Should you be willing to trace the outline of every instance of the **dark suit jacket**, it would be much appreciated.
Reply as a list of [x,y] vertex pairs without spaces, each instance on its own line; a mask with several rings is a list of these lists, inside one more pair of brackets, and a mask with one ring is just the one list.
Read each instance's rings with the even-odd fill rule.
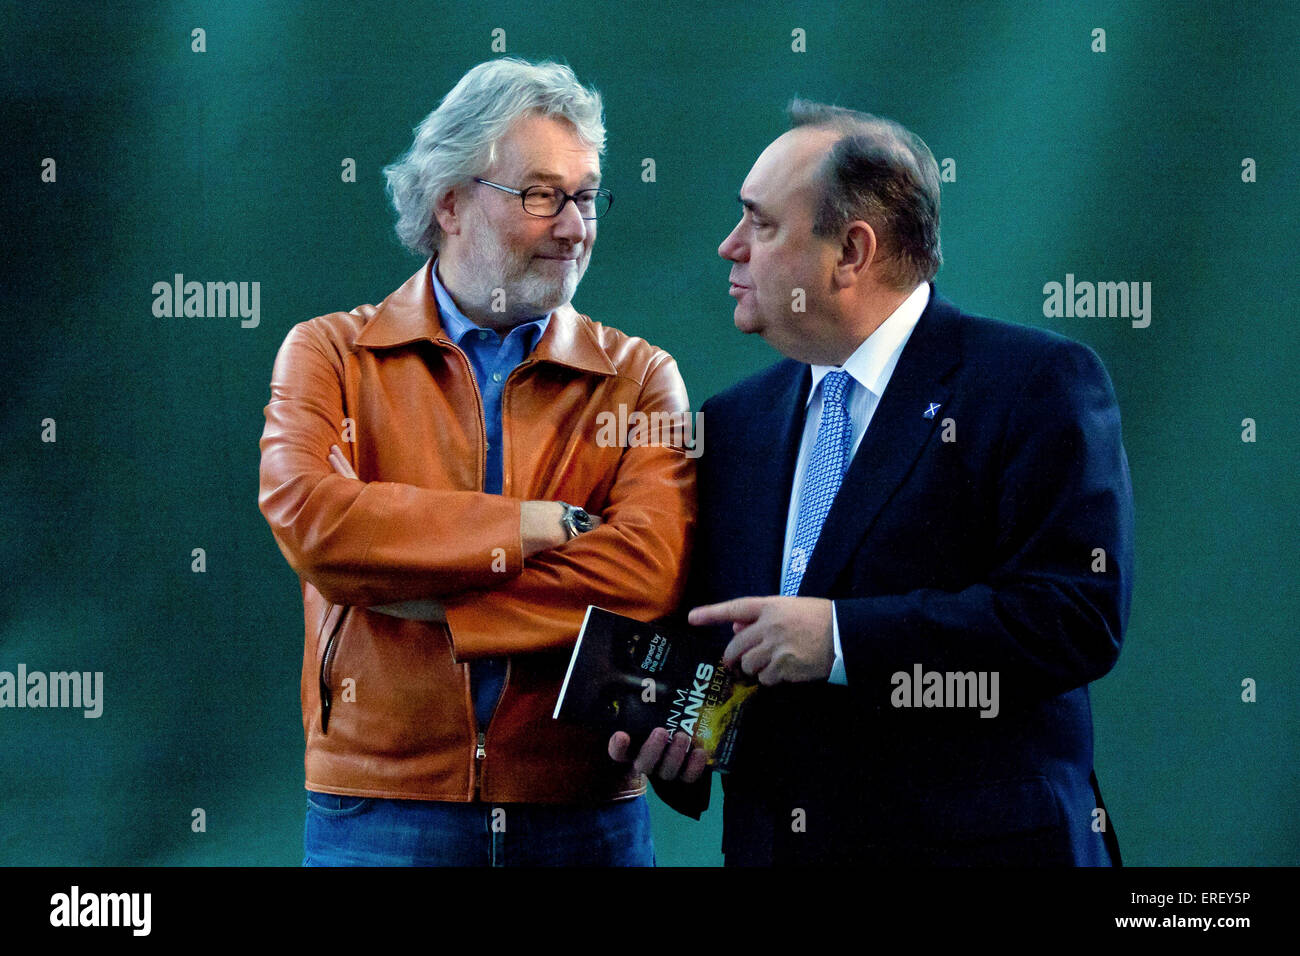
[[[1103,806],[1094,771],[1088,685],[1114,666],[1128,617],[1133,573],[1133,505],[1116,399],[1107,374],[1093,350],[1053,333],[964,314],[931,289],[931,300],[910,337],[828,515],[798,593],[835,599],[849,686],[815,682],[761,688],[746,715],[734,772],[724,776],[724,851],[728,863],[1011,864],[1105,865],[1120,860],[1110,820],[1097,832]],[[699,462],[699,523],[688,594],[692,605],[778,592],[785,526],[810,377],[809,366],[787,359],[713,397],[701,408],[708,438]],[[916,664],[925,672],[998,674],[998,715],[982,718],[977,707],[897,707],[895,673],[913,675]],[[664,800],[695,817],[707,806],[708,786],[658,785]]]

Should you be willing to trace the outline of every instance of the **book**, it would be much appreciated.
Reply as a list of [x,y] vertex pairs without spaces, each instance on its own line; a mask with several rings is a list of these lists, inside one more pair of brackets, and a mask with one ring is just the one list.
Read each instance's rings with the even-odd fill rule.
[[618,729],[630,734],[634,754],[656,726],[691,734],[692,744],[707,752],[707,765],[724,773],[731,767],[747,701],[758,686],[750,677],[727,669],[721,661],[727,641],[709,631],[661,622],[643,622],[589,605],[576,642],[553,715],[555,719],[575,721],[613,733]]

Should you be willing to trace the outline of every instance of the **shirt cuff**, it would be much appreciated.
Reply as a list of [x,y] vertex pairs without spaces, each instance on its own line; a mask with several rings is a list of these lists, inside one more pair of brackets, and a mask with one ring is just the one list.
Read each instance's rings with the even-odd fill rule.
[[834,662],[828,679],[828,683],[843,685],[847,685],[847,678],[841,645],[835,604],[832,600],[833,643],[834,655]]

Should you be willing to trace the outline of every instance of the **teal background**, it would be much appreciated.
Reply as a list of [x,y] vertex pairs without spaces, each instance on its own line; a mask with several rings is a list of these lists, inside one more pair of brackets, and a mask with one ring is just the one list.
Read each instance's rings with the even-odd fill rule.
[[[719,244],[739,215],[735,195],[757,153],[785,128],[784,103],[797,94],[887,115],[921,133],[939,159],[956,159],[957,181],[944,184],[942,293],[968,310],[1051,329],[1092,345],[1104,358],[1119,395],[1137,503],[1138,578],[1127,642],[1115,671],[1093,686],[1098,774],[1128,864],[1294,864],[1300,861],[1296,747],[1297,695],[1297,300],[1297,4],[1203,3],[528,3],[8,3],[1,14],[5,260],[0,294],[10,352],[0,475],[0,669],[104,671],[105,714],[0,709],[0,864],[298,864],[302,848],[301,607],[297,584],[256,508],[258,445],[274,352],[293,323],[381,299],[420,267],[393,236],[380,168],[408,147],[411,131],[467,68],[491,56],[491,30],[504,28],[509,55],[563,59],[604,94],[609,134],[604,180],[617,196],[574,304],[600,321],[646,338],[677,356],[694,404],[777,358],[765,344],[735,331]],[[261,326],[244,330],[237,319],[155,319],[151,286],[180,272],[193,279],[261,282]],[[1116,318],[1044,319],[1043,283],[1079,280],[1152,282],[1151,327]],[[700,825],[654,806],[660,863],[717,864],[721,825],[716,804]],[[207,53],[190,52],[191,28],[207,30]],[[207,573],[190,572],[193,547],[207,549]],[[1258,183],[1241,182],[1242,158],[1257,160]],[[342,158],[357,160],[357,183],[340,181]],[[39,180],[45,156],[57,159],[57,183]],[[1242,679],[1258,682],[1258,702],[1241,702]],[[39,440],[44,418],[57,420],[57,443]],[[793,28],[807,30],[807,53],[791,52]],[[655,158],[657,182],[640,181],[642,158]],[[1094,27],[1106,29],[1106,53],[1090,51]],[[207,832],[190,831],[194,807],[206,810]],[[1241,441],[1245,417],[1257,421],[1258,441]]]

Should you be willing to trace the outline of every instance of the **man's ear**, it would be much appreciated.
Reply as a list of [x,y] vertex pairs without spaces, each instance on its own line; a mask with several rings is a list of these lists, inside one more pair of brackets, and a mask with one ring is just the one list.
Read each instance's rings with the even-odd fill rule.
[[460,233],[461,213],[461,202],[462,198],[457,187],[452,187],[444,192],[434,205],[434,215],[443,233],[454,235]]
[[869,268],[877,259],[879,248],[875,231],[867,222],[859,220],[848,224],[840,246],[839,254],[833,269],[832,279],[836,288],[847,288],[866,279]]

